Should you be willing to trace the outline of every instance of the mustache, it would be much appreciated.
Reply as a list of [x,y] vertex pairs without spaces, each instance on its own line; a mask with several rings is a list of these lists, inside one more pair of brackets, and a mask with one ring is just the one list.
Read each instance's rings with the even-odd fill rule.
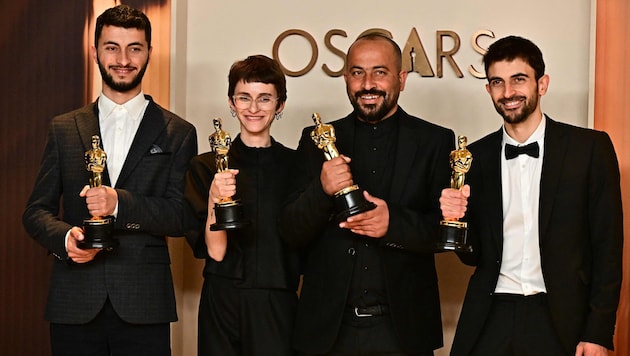
[[527,99],[527,97],[523,96],[513,96],[513,97],[501,99],[498,102],[502,104],[504,104],[507,102],[515,100],[521,100],[526,101]]
[[355,92],[355,96],[358,100],[362,95],[378,95],[384,97],[386,96],[386,92],[374,89],[369,89],[371,90],[362,90],[356,93]]
[[123,66],[117,65],[112,65],[108,66],[109,69],[113,69],[115,70],[122,69],[135,70],[138,68],[135,66],[127,65]]

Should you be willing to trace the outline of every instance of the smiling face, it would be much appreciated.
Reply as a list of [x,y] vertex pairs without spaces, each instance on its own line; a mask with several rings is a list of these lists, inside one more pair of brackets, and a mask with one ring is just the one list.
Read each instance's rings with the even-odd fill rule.
[[135,28],[127,28],[112,26],[104,26],[99,39],[97,48],[92,47],[92,54],[99,67],[103,82],[103,92],[112,99],[116,98],[116,94],[124,94],[130,98],[138,94],[141,89],[141,82],[147,67],[151,50],[147,42],[144,30],[139,30]]
[[270,145],[270,128],[273,122],[275,115],[283,110],[285,102],[279,103],[277,99],[278,95],[274,85],[257,82],[249,82],[239,81],[235,87],[233,98],[228,98],[228,103],[231,109],[235,111],[240,124],[240,133],[241,139],[247,146],[254,147],[266,147]]
[[538,80],[535,79],[535,73],[533,68],[520,58],[516,58],[510,62],[505,60],[492,63],[487,70],[488,82],[485,87],[491,97],[496,110],[503,118],[506,124],[513,125],[517,125],[527,123],[533,125],[537,125],[542,118],[542,113],[540,107],[540,97],[546,93],[549,81],[549,77],[545,74]]
[[378,122],[390,116],[396,111],[399,94],[404,88],[407,72],[401,70],[393,45],[383,38],[359,40],[352,45],[348,53],[346,71],[344,75],[348,97],[360,120],[368,122]]

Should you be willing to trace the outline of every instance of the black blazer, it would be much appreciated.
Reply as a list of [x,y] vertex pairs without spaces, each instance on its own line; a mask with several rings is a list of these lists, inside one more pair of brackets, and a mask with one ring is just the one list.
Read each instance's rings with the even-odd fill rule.
[[[433,254],[430,247],[437,236],[437,228],[440,217],[438,199],[440,192],[449,182],[449,155],[454,146],[454,135],[452,131],[411,116],[399,108],[399,129],[396,156],[391,158],[394,162],[393,179],[388,201],[390,220],[388,233],[381,239],[379,248],[391,314],[399,341],[407,352],[414,353],[436,349],[442,346],[442,330],[437,279]],[[319,179],[324,156],[309,136],[313,126],[303,130],[298,149],[297,173],[294,178],[299,187],[290,202],[286,205],[281,222],[281,233],[288,242],[300,246],[306,246],[308,254],[294,333],[294,346],[300,351],[310,353],[324,353],[331,349],[336,339],[346,305],[354,263],[352,248],[364,238],[340,228],[331,217],[333,210],[333,198],[325,194]],[[356,116],[352,114],[345,118],[331,123],[335,128],[339,152],[352,158]]]
[[[183,178],[189,161],[197,152],[197,140],[194,126],[157,105],[148,95],[150,101],[126,159],[115,188],[118,194],[118,210],[114,234],[121,244],[115,252],[99,252],[94,260],[85,264],[77,264],[69,261],[65,246],[65,235],[72,226],[82,226],[82,220],[90,217],[84,200],[78,194],[89,179],[83,154],[91,147],[91,136],[100,133],[96,102],[52,119],[40,170],[23,216],[24,227],[33,238],[57,257],[54,262],[46,311],[46,319],[55,323],[79,324],[88,322],[96,316],[108,297],[121,318],[130,323],[163,323],[177,320],[168,249],[166,236],[182,236],[184,228]],[[106,171],[103,184],[111,185]]]
[[[562,344],[569,355],[573,355],[579,341],[593,342],[612,349],[612,341],[621,282],[623,228],[619,169],[613,146],[606,133],[580,128],[557,122],[545,116],[546,124],[543,162],[540,191],[539,229],[542,270],[548,294],[547,298],[553,324]],[[491,307],[492,295],[498,279],[502,256],[502,225],[501,166],[502,129],[468,146],[475,160],[466,179],[471,188],[467,218],[474,251],[471,255],[460,254],[460,258],[466,263],[477,267],[470,280],[451,351],[451,355],[468,355],[476,342]]]

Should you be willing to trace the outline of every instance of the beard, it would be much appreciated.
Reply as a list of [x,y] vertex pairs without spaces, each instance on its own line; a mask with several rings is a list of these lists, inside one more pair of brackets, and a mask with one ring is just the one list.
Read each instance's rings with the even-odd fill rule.
[[[353,94],[348,93],[349,98],[352,105],[359,118],[366,122],[373,123],[381,121],[391,110],[395,105],[398,97],[389,97],[386,92],[374,89],[371,90],[365,90],[359,91]],[[378,104],[360,104],[359,101],[361,95],[378,95],[383,98],[383,102]]]
[[111,74],[108,73],[106,68],[102,64],[98,58],[97,59],[98,65],[101,76],[105,84],[113,90],[118,92],[125,93],[134,89],[140,85],[147,68],[149,60],[148,58],[144,65],[142,67],[137,75],[128,83],[124,82],[116,82]]
[[[524,122],[531,114],[535,111],[538,104],[538,96],[534,95],[531,100],[524,96],[515,96],[510,98],[502,99],[494,103],[495,108],[498,113],[502,116],[505,122],[512,124],[516,124]],[[524,105],[519,111],[509,110],[504,110],[501,104],[508,101],[515,100],[524,100]]]
[[[521,96],[518,96],[507,99],[502,99],[495,103],[494,102],[494,107],[501,116],[506,123],[513,124],[518,124],[524,121],[535,111],[538,104],[538,97],[534,96],[532,100],[528,100],[527,97]],[[509,110],[504,110],[502,105],[500,104],[506,101],[514,100],[516,99],[524,100],[525,104],[519,111]]]

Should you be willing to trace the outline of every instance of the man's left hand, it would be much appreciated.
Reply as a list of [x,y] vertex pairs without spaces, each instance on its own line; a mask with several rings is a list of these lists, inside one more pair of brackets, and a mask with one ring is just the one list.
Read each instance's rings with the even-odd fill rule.
[[577,346],[575,356],[608,356],[608,351],[606,347],[594,343],[584,342],[580,342]]
[[372,196],[366,191],[364,191],[364,195],[367,201],[374,203],[377,207],[375,209],[352,216],[338,225],[342,228],[350,229],[354,233],[374,238],[380,238],[384,237],[388,230],[389,222],[389,210],[387,204],[384,200]]

